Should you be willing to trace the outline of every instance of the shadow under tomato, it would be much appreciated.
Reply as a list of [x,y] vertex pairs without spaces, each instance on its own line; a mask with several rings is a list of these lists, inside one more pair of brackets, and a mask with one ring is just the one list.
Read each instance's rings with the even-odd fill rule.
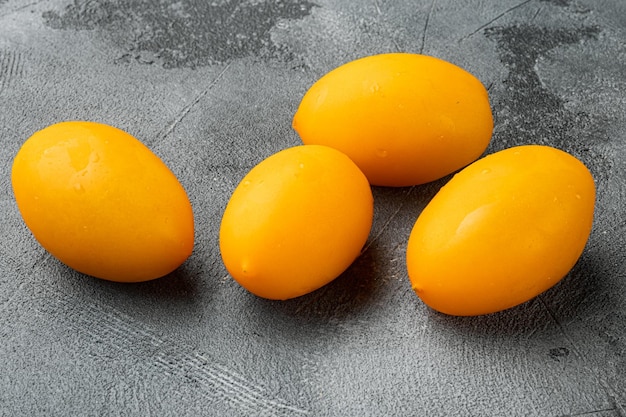
[[335,320],[345,320],[359,315],[361,311],[370,307],[372,303],[377,303],[383,298],[382,293],[393,286],[385,286],[388,280],[405,269],[398,262],[404,263],[403,250],[411,230],[419,214],[437,192],[451,177],[451,175],[436,181],[412,187],[373,187],[374,203],[374,219],[370,236],[362,253],[347,270],[330,283],[311,293],[290,300],[278,301],[259,299],[251,295],[251,303],[271,314],[281,314],[287,317],[300,318],[309,322],[317,320],[324,322]]
[[45,268],[56,280],[56,287],[79,298],[90,298],[100,301],[112,300],[118,307],[127,304],[137,306],[148,304],[166,306],[169,310],[177,305],[194,303],[199,297],[203,283],[199,282],[199,272],[192,266],[184,264],[166,276],[149,281],[134,283],[126,283],[104,280],[80,273],[61,263],[51,258],[49,264]]
[[[121,290],[132,296],[143,297],[161,301],[188,300],[198,295],[199,291],[198,273],[190,266],[184,264],[164,277],[148,281],[126,285]],[[111,282],[110,284],[117,284]]]
[[326,321],[346,318],[357,313],[368,306],[375,298],[382,285],[376,271],[380,268],[381,254],[376,244],[373,244],[360,256],[354,262],[345,272],[328,284],[308,294],[288,300],[268,300],[249,295],[256,300],[254,304],[263,309],[289,317],[305,319],[310,322],[317,320]]
[[518,335],[530,335],[539,330],[546,330],[550,332],[564,332],[563,325],[572,321],[582,319],[586,316],[599,314],[611,308],[610,285],[601,281],[603,276],[610,276],[610,262],[603,258],[599,252],[592,250],[587,250],[568,274],[554,286],[535,297],[521,304],[502,311],[480,316],[451,316],[429,309],[428,318],[437,324],[457,332],[466,333],[472,336],[483,336],[488,337],[499,336],[512,337]]
[[602,316],[608,311],[617,311],[621,309],[621,300],[614,295],[620,294],[620,275],[621,261],[617,261],[607,250],[606,246],[612,244],[605,241],[596,241],[592,239],[576,264],[568,274],[554,286],[541,295],[541,299],[557,320],[566,322],[591,316]]
[[464,334],[469,337],[490,338],[504,337],[509,338],[516,336],[532,334],[539,327],[548,320],[539,299],[535,298],[519,305],[502,311],[489,314],[474,316],[455,316],[449,315],[430,309],[427,314],[428,319],[438,327],[454,333]]

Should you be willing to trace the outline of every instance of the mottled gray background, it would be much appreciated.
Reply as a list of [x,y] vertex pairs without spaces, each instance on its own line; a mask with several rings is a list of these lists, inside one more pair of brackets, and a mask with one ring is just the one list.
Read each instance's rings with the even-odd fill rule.
[[[366,1],[206,0],[0,0],[0,416],[376,416],[399,415],[448,416],[626,416],[626,80],[626,0],[370,0]],[[494,138],[488,152],[526,143],[549,144],[573,153],[587,164],[597,180],[598,197],[595,224],[587,248],[571,273],[554,288],[521,306],[490,316],[463,318],[444,316],[426,308],[411,290],[405,268],[406,241],[419,212],[447,179],[412,188],[375,188],[376,210],[372,233],[363,256],[340,278],[315,293],[287,302],[266,301],[249,294],[229,278],[221,262],[217,244],[220,216],[234,187],[252,166],[280,149],[300,143],[290,121],[304,92],[321,75],[345,62],[366,55],[392,51],[422,52],[448,60],[474,73],[489,90],[495,118]],[[85,277],[60,264],[37,245],[18,214],[9,182],[13,155],[33,132],[55,122],[73,119],[91,120],[119,126],[149,145],[176,173],[192,199],[197,227],[195,253],[171,276],[143,284],[123,285]]]

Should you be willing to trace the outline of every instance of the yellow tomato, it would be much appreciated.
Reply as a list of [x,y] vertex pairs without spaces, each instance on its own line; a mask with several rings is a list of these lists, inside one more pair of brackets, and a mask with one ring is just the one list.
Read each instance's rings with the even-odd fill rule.
[[24,221],[41,245],[62,262],[80,272],[107,280],[126,282],[146,281],[166,275],[184,262],[192,252],[194,236],[194,225],[191,205],[183,188],[174,175],[156,155],[134,137],[114,127],[91,122],[72,121],[55,124],[35,133],[23,145],[14,159],[12,171],[12,182],[16,201]]
[[455,65],[433,57],[406,53],[392,53],[365,57],[340,66],[319,79],[305,94],[293,119],[293,126],[305,144],[317,144],[331,146],[347,154],[362,170],[372,184],[384,186],[409,186],[436,180],[461,168],[478,158],[488,146],[493,128],[492,114],[486,89],[476,77]]
[[452,315],[477,315],[495,312],[523,303],[553,286],[569,272],[583,251],[592,227],[595,199],[594,181],[589,171],[579,160],[567,153],[547,146],[529,145],[510,148],[485,157],[462,170],[443,187],[422,212],[412,230],[407,247],[407,269],[413,288],[422,300],[433,309]]
[[368,180],[359,169],[347,156],[332,148],[312,145],[288,148],[268,157],[249,172],[234,191],[223,215],[220,231],[220,249],[225,266],[234,279],[253,294],[270,299],[287,299],[303,295],[321,287],[336,278],[357,258],[369,234],[373,218],[373,198]]

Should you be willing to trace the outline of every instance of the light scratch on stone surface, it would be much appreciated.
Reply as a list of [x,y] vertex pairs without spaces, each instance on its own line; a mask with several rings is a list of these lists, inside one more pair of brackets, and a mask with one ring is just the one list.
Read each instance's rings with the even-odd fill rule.
[[111,350],[118,351],[123,355],[136,355],[136,365],[149,371],[157,368],[162,375],[191,382],[197,386],[200,394],[208,396],[210,400],[225,402],[249,415],[277,416],[294,415],[308,415],[309,412],[273,396],[262,387],[240,374],[219,363],[219,360],[176,341],[159,336],[157,332],[148,328],[131,317],[112,308],[103,308],[91,303],[80,302],[73,297],[47,287],[50,296],[46,297],[46,303],[33,307],[48,317],[62,317],[64,326],[69,327],[76,334],[88,339],[94,347],[102,346],[109,356]]
[[419,51],[420,55],[424,52],[425,46],[426,37],[429,25],[430,20],[433,13],[435,4],[437,0],[432,0],[425,22],[424,27],[422,32],[421,43]]
[[10,84],[13,79],[21,75],[23,71],[22,66],[22,58],[20,52],[10,51],[0,51],[0,91],[1,91]]
[[[381,17],[383,16],[383,12],[380,6],[380,4],[378,0],[374,0],[374,5],[378,16]],[[401,52],[402,51],[399,44],[398,43],[395,38],[391,37],[391,42],[393,43],[394,47],[397,52]]]
[[564,336],[572,349],[579,358],[581,357],[581,353],[573,341],[563,327],[560,321],[556,317],[552,311],[547,305],[543,299],[541,295],[537,296],[537,298],[540,303],[549,316],[551,320],[555,323],[559,330]]
[[[606,392],[606,394],[609,398],[613,406],[612,410],[618,411],[620,416],[626,416],[626,410],[616,401],[617,395],[616,391],[602,376],[585,366],[585,368],[595,376],[596,381]],[[579,359],[583,360],[584,356],[562,325],[540,295],[538,295],[537,298],[542,306],[546,311],[551,319],[556,325],[567,341],[571,348],[571,349]],[[608,410],[596,410],[594,411],[576,415],[591,415],[595,413]]]
[[167,372],[190,380],[212,391],[216,391],[227,400],[234,402],[242,409],[252,413],[263,413],[263,415],[282,415],[281,411],[300,414],[308,414],[306,411],[265,397],[260,389],[251,385],[245,378],[218,364],[213,360],[200,354],[190,354],[183,352],[182,356],[177,350],[165,355],[159,355],[156,360]]
[[158,135],[158,141],[165,139],[175,128],[189,113],[208,93],[219,81],[230,67],[231,63],[229,62],[215,78],[201,93],[197,95],[193,101],[187,106],[183,108],[176,118],[163,132]]
[[252,385],[245,378],[218,364],[212,359],[199,354],[180,353],[177,349],[170,354],[157,356],[157,362],[168,372],[190,380],[212,391],[216,391],[226,399],[236,403],[238,407],[252,413],[260,413],[264,415],[279,415],[289,411],[289,415],[298,414],[309,414],[306,411],[265,397],[262,390]]
[[543,9],[541,6],[540,9],[539,7],[533,16],[530,20],[530,22],[533,22],[537,17],[543,10]]
[[608,412],[617,411],[618,410],[614,407],[610,407],[612,408],[607,408],[601,409],[585,412],[574,414],[569,414],[561,416],[559,417],[579,417],[588,416],[586,417],[592,416],[599,413],[604,413]]
[[531,2],[533,0],[526,0],[513,6],[497,15],[492,19],[480,26],[469,34],[464,36],[457,41],[461,42],[471,37],[483,29],[487,27],[503,17],[507,15],[517,9]]
[[[18,286],[11,294],[0,306],[0,312],[4,312],[9,305],[15,300],[17,296],[23,292],[27,284],[33,282],[29,279],[30,275],[25,275],[20,278],[23,280]],[[48,252],[44,252],[30,267],[31,270],[33,270],[52,256]],[[5,256],[4,252],[2,255]]]
[[29,8],[27,7],[35,6],[41,3],[48,1],[49,0],[38,0],[40,1],[35,1],[27,4],[8,11],[5,13],[0,14],[0,18],[2,18],[23,10]]
[[[371,239],[367,243],[363,248],[360,254],[361,255],[367,252],[367,251],[375,241],[377,241],[383,233],[389,226],[391,222],[403,209],[404,205],[404,201],[398,206],[394,212],[388,217],[381,227],[377,234]],[[412,186],[408,188],[408,190],[405,199],[412,193],[416,186]]]
[[379,0],[374,0],[374,5],[378,14],[378,15],[382,15],[382,11],[380,7],[380,5],[378,1]]

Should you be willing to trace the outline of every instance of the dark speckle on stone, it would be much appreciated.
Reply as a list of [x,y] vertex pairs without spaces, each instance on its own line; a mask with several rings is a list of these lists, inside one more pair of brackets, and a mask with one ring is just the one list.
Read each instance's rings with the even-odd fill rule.
[[499,58],[508,70],[508,74],[504,82],[504,90],[496,98],[494,117],[498,126],[494,131],[494,139],[491,146],[493,152],[508,147],[511,143],[524,144],[539,144],[559,148],[576,156],[589,166],[589,161],[595,160],[593,175],[599,183],[607,181],[608,162],[604,163],[599,161],[606,158],[593,147],[606,139],[602,120],[595,118],[584,112],[573,112],[567,109],[563,99],[546,88],[542,83],[536,70],[538,59],[542,56],[559,47],[577,44],[583,41],[596,39],[600,31],[597,27],[561,28],[546,28],[525,24],[521,25],[498,26],[485,29],[485,36],[497,42]]
[[553,359],[558,361],[562,358],[569,356],[570,350],[565,347],[557,347],[549,350],[549,356]]
[[250,56],[286,55],[273,46],[270,39],[270,30],[280,19],[298,19],[308,15],[314,4],[305,0],[270,0],[252,1],[230,0],[222,1],[184,0],[174,3],[166,3],[147,0],[131,0],[127,1],[113,0],[76,0],[62,12],[50,11],[43,13],[44,22],[50,27],[63,30],[101,30],[124,51],[118,61],[134,60],[146,64],[159,63],[166,68],[193,67],[226,62],[233,59]]
[[548,144],[568,149],[567,142],[571,141],[572,131],[576,128],[583,128],[592,122],[586,114],[573,114],[565,110],[562,99],[549,91],[543,86],[535,69],[538,58],[549,51],[560,46],[573,44],[585,39],[595,37],[599,30],[595,28],[567,29],[549,29],[527,25],[496,27],[486,29],[486,37],[495,39],[498,43],[500,59],[510,72],[504,82],[506,91],[501,104],[507,114],[508,125],[500,134],[506,144],[506,136],[514,135],[528,143],[537,143]]
[[542,2],[550,3],[557,6],[561,6],[565,7],[569,5],[571,0],[539,0]]

